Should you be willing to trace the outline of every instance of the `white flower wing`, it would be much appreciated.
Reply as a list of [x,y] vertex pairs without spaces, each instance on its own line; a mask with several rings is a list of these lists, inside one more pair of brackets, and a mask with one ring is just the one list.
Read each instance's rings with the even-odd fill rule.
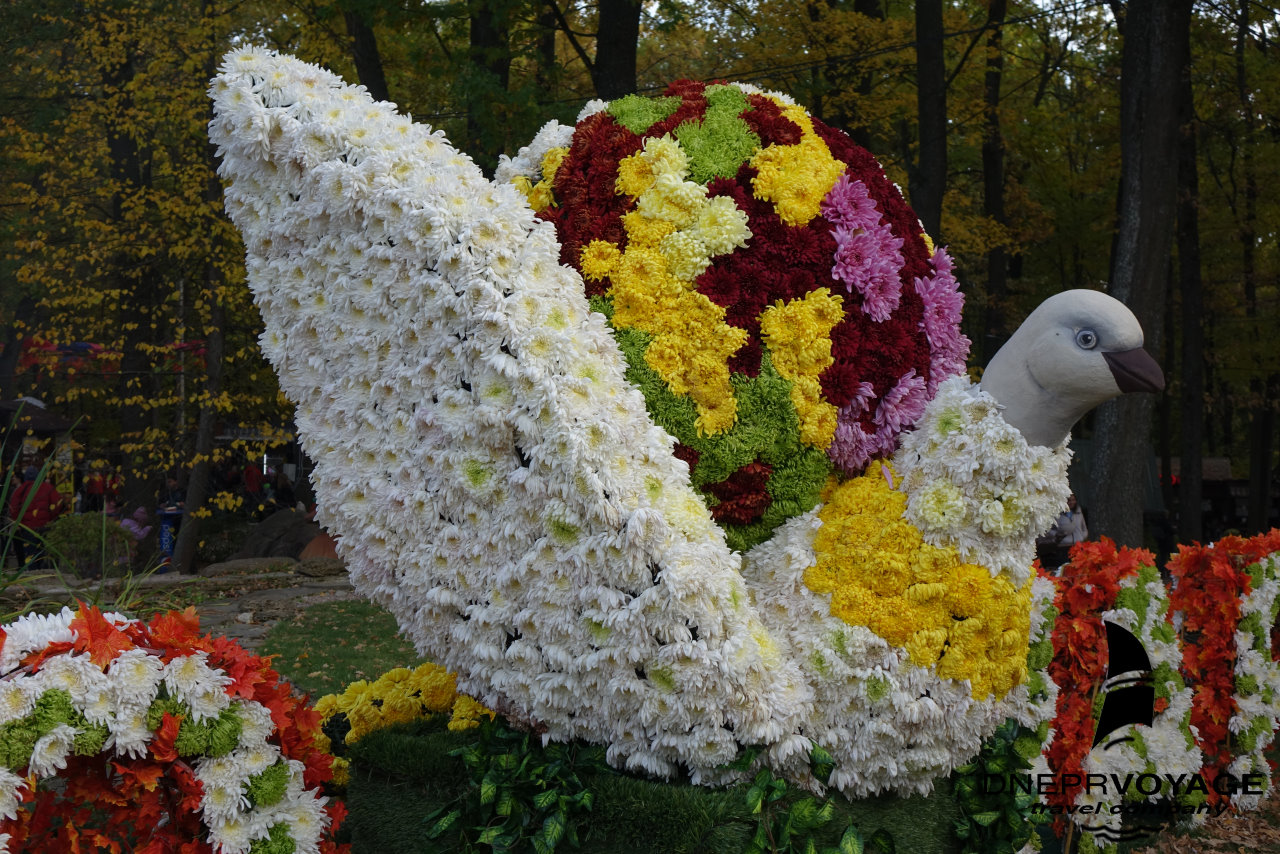
[[245,237],[251,286],[266,323],[262,344],[297,412],[296,421],[314,470],[321,522],[335,534],[357,589],[389,608],[423,654],[459,673],[459,688],[493,707],[541,722],[555,739],[579,737],[609,744],[611,760],[664,773],[680,763],[702,776],[734,755],[739,744],[772,743],[796,733],[811,696],[758,618],[734,555],[688,483],[686,466],[671,455],[671,438],[648,418],[642,397],[623,379],[624,363],[600,315],[590,313],[578,274],[561,265],[553,228],[538,221],[514,188],[492,184],[442,137],[318,68],[263,50],[230,53],[211,88],[216,110],[210,133],[223,158],[227,210]]

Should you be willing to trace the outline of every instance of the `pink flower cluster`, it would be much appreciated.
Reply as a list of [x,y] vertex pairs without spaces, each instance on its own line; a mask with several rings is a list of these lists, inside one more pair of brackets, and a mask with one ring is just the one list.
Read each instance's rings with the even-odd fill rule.
[[901,250],[904,240],[895,236],[890,225],[883,220],[864,183],[846,175],[840,176],[821,204],[822,215],[834,226],[833,232],[837,245],[832,274],[835,279],[844,282],[850,293],[856,288],[863,298],[862,309],[873,321],[884,322],[897,309],[901,296],[900,272],[905,262]]
[[932,399],[938,384],[947,378],[964,372],[970,341],[959,330],[964,301],[952,272],[952,261],[943,249],[937,248],[931,259],[935,274],[929,279],[914,278],[914,286],[924,305],[922,325],[931,349],[930,376],[927,387],[927,398]]
[[861,383],[851,404],[840,410],[833,441],[828,451],[832,460],[846,470],[859,470],[873,457],[890,455],[894,452],[899,434],[913,425],[921,416],[932,394],[923,378],[911,368],[882,399],[872,418],[875,428],[873,432],[867,432],[858,421],[869,406],[868,400],[874,400],[874,392],[870,383]]

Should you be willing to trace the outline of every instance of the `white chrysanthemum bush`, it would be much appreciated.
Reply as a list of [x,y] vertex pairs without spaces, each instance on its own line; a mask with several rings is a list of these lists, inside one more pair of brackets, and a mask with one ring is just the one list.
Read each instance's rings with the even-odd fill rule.
[[713,783],[744,746],[763,746],[765,762],[807,784],[812,746],[832,752],[834,785],[849,795],[920,792],[978,751],[983,738],[1010,716],[1037,728],[1053,708],[1028,681],[1028,644],[1044,630],[1047,595],[1029,575],[1031,537],[1049,524],[1065,498],[1066,449],[1034,449],[996,415],[994,402],[960,377],[968,344],[957,331],[961,301],[946,252],[933,246],[872,157],[783,97],[744,86],[677,85],[663,98],[590,104],[574,129],[552,124],[491,182],[441,136],[314,66],[258,49],[230,53],[211,89],[228,212],[245,237],[250,283],[267,326],[261,344],[293,403],[321,511],[358,589],[389,609],[423,654],[458,674],[458,690],[515,719],[538,724],[551,739],[604,743],[615,766]]

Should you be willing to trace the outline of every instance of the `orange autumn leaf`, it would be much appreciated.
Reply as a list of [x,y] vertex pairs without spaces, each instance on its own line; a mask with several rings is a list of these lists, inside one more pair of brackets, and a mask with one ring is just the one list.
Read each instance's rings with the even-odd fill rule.
[[199,618],[193,606],[189,606],[183,611],[172,611],[156,615],[147,626],[151,638],[162,645],[178,647],[196,646],[203,649],[206,645],[199,642]]
[[176,717],[165,711],[160,727],[156,731],[156,736],[150,746],[152,754],[156,760],[163,762],[172,762],[178,759],[175,744],[180,725],[181,717]]
[[70,628],[77,636],[73,648],[79,651],[88,652],[93,663],[99,666],[105,666],[122,652],[136,647],[126,634],[105,618],[100,610],[91,605],[80,603],[76,618],[70,623]]
[[137,761],[125,764],[116,761],[112,763],[116,771],[121,777],[121,785],[126,786],[139,786],[148,791],[154,790],[157,786],[160,779],[164,774],[164,767],[153,763],[142,763]]

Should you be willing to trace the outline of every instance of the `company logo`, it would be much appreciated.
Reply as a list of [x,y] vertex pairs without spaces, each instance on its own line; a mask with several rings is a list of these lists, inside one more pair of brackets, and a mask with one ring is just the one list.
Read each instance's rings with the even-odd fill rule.
[[[1036,804],[1032,808],[1035,813],[1071,816],[1078,826],[1104,845],[1146,837],[1170,821],[1199,813],[1219,815],[1230,807],[1226,802],[1215,809],[1206,802],[1183,804],[1170,800],[1160,802],[1124,800],[1128,795],[1150,797],[1165,791],[1174,799],[1185,796],[1202,801],[1211,791],[1223,795],[1264,793],[1267,783],[1266,774],[1247,774],[1240,777],[1222,773],[1209,782],[1202,775],[1144,773],[1138,774],[1098,774],[984,775],[980,783],[983,793],[1065,794],[1083,789],[1086,794],[1097,794],[1103,799],[1120,801],[1113,804]],[[1106,751],[1136,740],[1135,729],[1129,729],[1122,735],[1112,737],[1126,727],[1151,727],[1155,717],[1155,694],[1150,656],[1138,638],[1118,624],[1104,620],[1108,646],[1107,675],[1099,690],[1103,697],[1091,751]],[[1110,828],[1105,820],[1093,821],[1090,816],[1124,816],[1121,829]]]
[[1150,657],[1139,639],[1126,629],[1110,621],[1103,621],[1107,634],[1108,652],[1107,676],[1100,689],[1104,696],[1102,707],[1096,726],[1093,744],[1095,750],[1101,744],[1104,750],[1135,739],[1132,734],[1104,742],[1106,738],[1121,728],[1131,724],[1150,727],[1154,720],[1155,695]]

